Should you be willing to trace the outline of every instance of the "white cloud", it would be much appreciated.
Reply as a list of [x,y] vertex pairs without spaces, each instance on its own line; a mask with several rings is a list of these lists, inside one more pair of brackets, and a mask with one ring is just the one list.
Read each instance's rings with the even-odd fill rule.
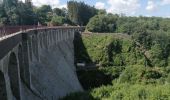
[[[38,6],[38,7],[42,5],[51,5],[52,7],[53,8],[58,7],[59,8],[63,8],[63,7],[67,8],[67,6],[66,5],[62,5],[60,4],[60,0],[32,0],[33,5]],[[26,0],[19,0],[24,2]]]
[[104,9],[105,5],[104,3],[100,2],[96,2],[95,7],[95,8],[100,9]]
[[134,15],[136,12],[140,7],[140,5],[139,0],[108,0],[108,5],[110,5],[110,7],[106,10],[110,13],[116,13],[121,14],[122,13],[130,15]]
[[65,4],[63,5],[56,6],[61,9],[62,8],[67,8],[67,5]]
[[60,2],[58,1],[60,0],[32,0],[33,4],[36,6],[40,6],[46,4],[47,5],[51,5],[54,9],[54,7],[58,7]]
[[170,15],[166,16],[162,16],[165,18],[170,18]]
[[155,11],[157,8],[157,4],[152,1],[148,1],[147,5],[146,10],[151,11]]
[[170,0],[161,0],[162,4],[161,2],[162,5],[166,5],[170,4]]

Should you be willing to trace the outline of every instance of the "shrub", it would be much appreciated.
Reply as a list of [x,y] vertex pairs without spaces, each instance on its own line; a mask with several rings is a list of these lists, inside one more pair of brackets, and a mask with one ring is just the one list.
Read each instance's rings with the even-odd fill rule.
[[[75,53],[79,53],[76,55],[80,55],[78,58],[83,60],[89,63],[89,60],[86,59],[89,58],[92,62],[90,63],[96,63],[102,66],[122,66],[132,64],[136,64],[141,61],[137,61],[144,58],[143,57],[139,52],[136,52],[134,46],[133,48],[133,43],[129,38],[128,36],[120,34],[119,35],[115,34],[99,35],[94,34],[89,36],[83,35],[82,38],[82,45],[78,46],[78,48],[76,48],[78,52]],[[126,38],[122,40],[121,38]],[[81,42],[80,40],[79,44]],[[84,48],[81,47],[84,46]]]
[[51,21],[52,25],[54,26],[58,26],[63,25],[66,21],[66,19],[64,17],[60,16],[53,16],[53,17]]
[[75,92],[77,93],[72,93],[68,95],[63,98],[59,99],[62,100],[96,100],[98,99],[94,99],[94,97],[88,92]]
[[133,83],[140,82],[142,79],[142,77],[145,72],[145,67],[140,65],[135,65],[131,66],[127,66],[120,76],[119,81],[121,83],[130,82],[128,83]]

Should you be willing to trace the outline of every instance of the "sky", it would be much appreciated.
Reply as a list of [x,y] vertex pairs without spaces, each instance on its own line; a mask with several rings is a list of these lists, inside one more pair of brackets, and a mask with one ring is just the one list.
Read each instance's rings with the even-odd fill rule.
[[[85,2],[85,3],[95,7],[99,9],[107,9],[105,10],[109,13],[118,14],[124,14],[128,16],[149,16],[166,17],[170,17],[170,0],[74,0],[77,1],[81,1]],[[63,7],[67,7],[66,5],[68,0],[32,0],[33,4],[37,6],[42,6],[40,5],[46,4],[50,5],[54,8],[55,7],[61,8]]]

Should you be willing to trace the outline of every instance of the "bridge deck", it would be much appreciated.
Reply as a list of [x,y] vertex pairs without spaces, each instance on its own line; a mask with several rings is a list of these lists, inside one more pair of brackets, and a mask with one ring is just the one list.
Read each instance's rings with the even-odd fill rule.
[[28,31],[34,30],[49,29],[70,29],[75,28],[73,29],[80,28],[84,28],[86,27],[71,26],[51,26],[53,27],[49,26],[51,27],[47,26],[3,26],[5,27],[0,27],[0,41],[1,41],[7,38],[14,36],[14,35],[22,33]]
[[77,29],[81,30],[79,29],[84,29],[84,27],[70,26],[67,27],[63,26],[51,27],[43,26],[39,27],[31,26],[26,27],[25,25],[25,27],[17,26],[10,26],[8,27],[0,27],[0,52],[1,50],[0,55],[0,59],[14,47],[20,42],[22,41],[22,37],[26,35],[30,35],[28,34],[21,34],[24,33],[29,33],[29,31],[40,30],[56,29]]

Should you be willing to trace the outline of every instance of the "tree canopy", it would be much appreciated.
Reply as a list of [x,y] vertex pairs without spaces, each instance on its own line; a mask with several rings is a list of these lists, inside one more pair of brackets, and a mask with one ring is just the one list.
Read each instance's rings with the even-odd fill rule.
[[67,4],[68,8],[68,12],[69,18],[72,22],[78,25],[86,25],[91,17],[93,17],[96,13],[97,15],[97,9],[95,9],[95,8],[88,5],[83,2],[71,1],[70,0]]
[[[55,19],[57,15],[59,19],[60,18],[63,17],[66,22],[69,22],[66,24],[70,24],[70,23],[76,25],[86,25],[91,17],[93,17],[96,13],[97,15],[98,10],[84,3],[85,2],[70,1],[66,4],[68,4],[68,9],[64,8],[53,8],[49,5],[42,5],[41,7],[37,7],[33,5],[31,1],[29,1],[29,0],[24,3],[22,1],[14,0],[5,0],[1,3],[0,4],[0,25],[37,25],[38,23],[38,22],[43,25],[50,25],[50,22],[54,22],[54,18]],[[63,23],[59,25],[63,25],[65,23]],[[68,21],[69,20],[71,21]]]

